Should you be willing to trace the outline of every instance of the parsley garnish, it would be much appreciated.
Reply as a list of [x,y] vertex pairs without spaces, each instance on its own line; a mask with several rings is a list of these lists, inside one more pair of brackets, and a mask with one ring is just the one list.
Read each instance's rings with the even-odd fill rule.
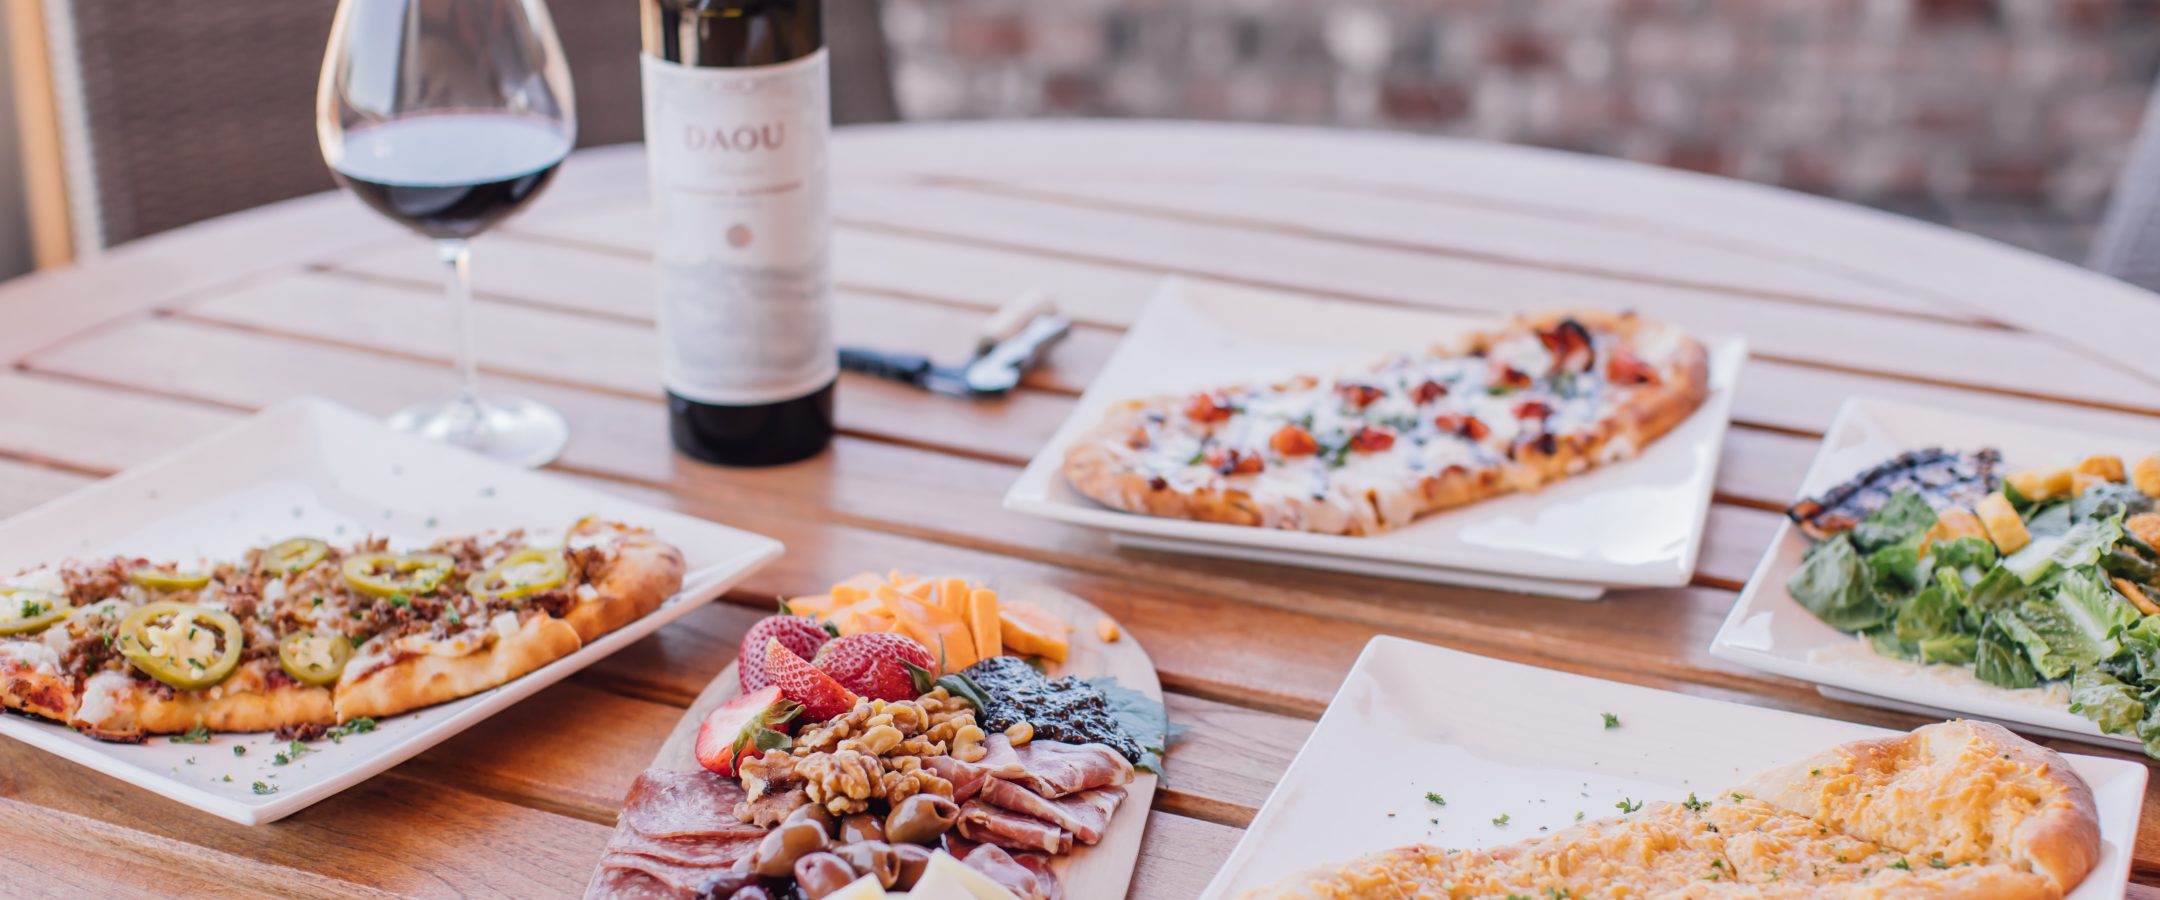
[[375,730],[377,723],[375,719],[366,717],[358,717],[343,724],[327,729],[324,735],[335,743],[341,743],[343,737],[358,734],[367,733]]
[[1910,871],[1911,867],[1906,859],[1902,858],[1888,867],[1892,868]]
[[190,743],[205,744],[210,742],[210,732],[205,725],[198,725],[185,733],[173,736],[169,739],[171,743]]
[[1737,792],[1735,792],[1730,795],[1733,801],[1738,802],[1745,801],[1748,796]]
[[251,788],[254,793],[258,795],[268,795],[276,793],[279,789],[276,786],[267,784],[262,781],[256,781],[251,784]]
[[1822,770],[1818,768],[1814,769],[1811,769],[1810,772],[1811,777],[1820,777]]
[[245,745],[235,745],[232,749],[233,755],[238,756],[244,756],[247,751]]
[[1614,805],[1625,814],[1637,811],[1642,808],[1642,803],[1634,801],[1628,798],[1625,798]]
[[410,599],[405,595],[401,593],[399,594],[393,594],[389,599],[390,603],[395,607],[402,609],[411,607]]
[[1424,798],[1429,802],[1441,806],[1445,806],[1447,801],[1438,793],[1429,791],[1425,793]]
[[454,627],[462,625],[462,617],[458,610],[454,607],[447,607],[445,613],[445,619],[448,624]]
[[1683,805],[1687,809],[1694,812],[1699,812],[1708,807],[1709,803],[1698,799],[1695,794],[1691,792]]
[[1945,861],[1942,857],[1938,855],[1931,858],[1929,862],[1930,866],[1937,869],[1945,869],[1950,867],[1950,864]]
[[1509,822],[1511,818],[1511,814],[1503,814],[1491,820],[1493,825],[1501,827],[1505,827]]
[[1585,818],[1585,813],[1581,811],[1577,811],[1574,815],[1574,821],[1581,821]]
[[1608,712],[1601,713],[1604,729],[1610,730],[1619,727],[1621,723],[1619,719],[1615,714]]

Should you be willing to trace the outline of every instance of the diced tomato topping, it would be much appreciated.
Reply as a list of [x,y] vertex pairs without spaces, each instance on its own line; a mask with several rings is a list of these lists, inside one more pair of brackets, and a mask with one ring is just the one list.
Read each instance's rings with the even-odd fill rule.
[[1557,370],[1575,372],[1588,371],[1594,363],[1594,352],[1588,331],[1579,323],[1570,318],[1563,320],[1550,329],[1538,332],[1537,336],[1553,358]]
[[1245,452],[1237,449],[1217,447],[1209,450],[1206,455],[1205,460],[1210,467],[1224,475],[1243,474],[1257,474],[1263,470],[1265,464],[1259,455]]
[[1361,452],[1382,452],[1393,446],[1396,437],[1388,431],[1366,426],[1351,436],[1349,444],[1352,448]]
[[1438,382],[1427,380],[1414,388],[1412,394],[1414,401],[1419,404],[1424,404],[1447,395],[1447,388]]
[[1313,436],[1302,427],[1292,424],[1287,424],[1270,436],[1270,447],[1277,453],[1286,457],[1292,457],[1316,453],[1319,449],[1319,445]]
[[1185,409],[1186,416],[1195,421],[1205,423],[1214,423],[1228,420],[1236,410],[1219,395],[1209,393],[1195,394],[1188,402]]
[[1534,400],[1528,400],[1518,403],[1514,409],[1514,416],[1519,419],[1543,419],[1550,416],[1553,411],[1550,405],[1542,401]]
[[1622,385],[1657,384],[1660,380],[1657,370],[1639,358],[1630,348],[1623,346],[1613,346],[1607,365],[1607,377],[1612,383]]
[[1341,384],[1336,387],[1336,391],[1353,410],[1362,410],[1382,396],[1384,392],[1378,387],[1360,384]]
[[1443,431],[1450,432],[1475,440],[1483,440],[1490,432],[1490,427],[1474,416],[1455,414],[1437,416],[1434,424]]
[[1533,382],[1530,375],[1495,359],[1491,364],[1492,368],[1492,380],[1494,385],[1514,389],[1529,388]]

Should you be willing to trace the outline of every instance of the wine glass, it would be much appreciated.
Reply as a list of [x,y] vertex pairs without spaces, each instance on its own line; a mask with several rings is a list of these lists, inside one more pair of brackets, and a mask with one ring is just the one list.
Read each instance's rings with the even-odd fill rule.
[[[576,131],[570,78],[544,0],[340,0],[318,86],[316,118],[321,151],[338,181],[375,210],[434,240],[438,257],[446,267],[453,340],[460,384],[454,397],[402,410],[388,420],[394,428],[446,441],[513,464],[537,466],[556,458],[567,440],[568,426],[557,411],[527,399],[479,395],[474,351],[469,240],[540,193],[573,145]],[[440,327],[436,323],[415,322],[416,329]]]

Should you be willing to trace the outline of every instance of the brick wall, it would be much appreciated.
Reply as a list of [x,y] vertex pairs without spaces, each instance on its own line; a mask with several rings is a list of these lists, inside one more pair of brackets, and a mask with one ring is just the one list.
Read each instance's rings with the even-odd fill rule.
[[2099,208],[2133,137],[2160,61],[2160,3],[2153,0],[885,0],[899,99],[907,117],[1125,116],[1247,120],[1391,128],[1525,143],[1604,154],[1768,182],[1870,202],[2007,202],[2083,215]]

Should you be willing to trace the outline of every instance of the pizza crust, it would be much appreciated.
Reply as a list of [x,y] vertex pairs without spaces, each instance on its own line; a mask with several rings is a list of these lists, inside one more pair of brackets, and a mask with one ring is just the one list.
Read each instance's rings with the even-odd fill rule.
[[367,665],[357,657],[335,688],[335,720],[341,722],[363,717],[383,717],[465,697],[503,684],[578,650],[583,644],[575,629],[565,621],[534,610],[512,631],[485,648],[456,657],[425,654],[408,655],[380,665]]
[[616,540],[614,558],[591,592],[581,592],[578,602],[563,616],[583,642],[588,643],[654,611],[680,588],[686,571],[686,563],[680,551],[644,532],[626,529]]
[[121,671],[102,671],[86,680],[81,700],[69,723],[78,729],[102,740],[133,741],[152,734],[180,734],[200,727],[216,732],[260,732],[289,726],[328,725],[334,722],[330,689],[300,684],[274,674],[278,663],[260,659],[245,662],[217,686],[197,691],[171,691],[169,697],[158,687]]
[[[1708,353],[1701,343],[1669,327],[1634,315],[1600,310],[1572,310],[1522,316],[1500,330],[1473,333],[1432,351],[1438,355],[1461,355],[1489,345],[1498,336],[1549,328],[1570,317],[1592,330],[1614,333],[1632,344],[1656,332],[1660,340],[1674,341],[1656,386],[1637,389],[1590,430],[1557,437],[1551,454],[1527,445],[1512,459],[1485,466],[1453,466],[1419,479],[1404,499],[1367,491],[1362,497],[1290,496],[1262,500],[1236,487],[1176,489],[1139,467],[1125,442],[1150,414],[1179,415],[1184,395],[1120,402],[1071,445],[1063,465],[1064,476],[1076,491],[1110,508],[1157,517],[1359,536],[1396,528],[1424,515],[1517,491],[1530,491],[1609,462],[1630,458],[1687,419],[1706,400],[1709,390]],[[1271,388],[1309,388],[1318,382],[1308,375],[1277,383]]]
[[74,681],[61,670],[59,655],[42,643],[17,639],[0,646],[0,708],[12,709],[61,721],[71,720],[77,703]]
[[1856,836],[1943,858],[1950,863],[2000,863],[2042,874],[2064,893],[2076,886],[2098,861],[2101,847],[2098,817],[2090,789],[2058,754],[2029,742],[1992,723],[1957,720],[1878,740],[1854,742],[1758,775],[1742,790]]

